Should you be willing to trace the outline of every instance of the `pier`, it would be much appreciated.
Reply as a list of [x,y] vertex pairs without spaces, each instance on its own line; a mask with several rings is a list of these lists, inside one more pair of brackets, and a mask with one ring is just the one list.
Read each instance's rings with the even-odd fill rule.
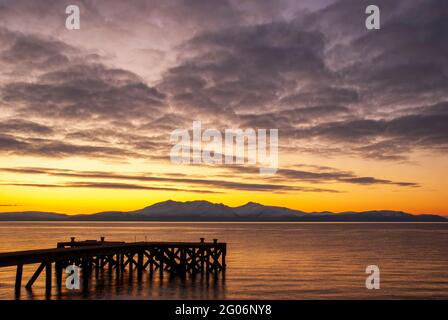
[[135,242],[131,243],[105,241],[104,237],[99,240],[76,241],[73,237],[70,241],[57,243],[57,248],[47,249],[0,253],[0,268],[16,266],[15,293],[20,294],[22,286],[23,265],[38,265],[32,277],[27,281],[25,288],[30,289],[45,269],[45,291],[47,296],[51,295],[53,271],[55,276],[57,289],[61,290],[63,271],[68,265],[75,265],[81,268],[82,280],[84,290],[88,287],[89,276],[94,271],[106,270],[111,273],[115,272],[118,277],[127,267],[131,273],[135,266],[139,279],[146,270],[151,274],[157,272],[162,276],[166,271],[172,275],[184,276],[188,274],[193,274],[217,275],[226,269],[226,243],[219,243],[217,239],[213,239],[213,242],[206,242],[202,237],[200,242]]

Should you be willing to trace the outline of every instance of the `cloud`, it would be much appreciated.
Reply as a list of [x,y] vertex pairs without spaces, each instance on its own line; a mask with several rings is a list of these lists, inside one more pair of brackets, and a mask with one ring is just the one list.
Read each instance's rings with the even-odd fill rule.
[[196,178],[153,175],[145,173],[121,174],[110,172],[79,171],[61,169],[37,168],[1,168],[0,171],[27,174],[43,174],[53,176],[76,178],[93,179],[122,180],[127,180],[144,182],[163,183],[171,183],[177,185],[181,184],[189,186],[194,186],[211,187],[219,189],[268,192],[281,193],[296,191],[301,192],[322,192],[337,193],[340,191],[324,188],[306,187],[302,186],[281,184],[259,183],[237,182],[236,181],[208,179],[200,179]]
[[[126,158],[132,157],[143,158],[151,158],[145,153],[150,153],[157,157],[157,149],[167,148],[168,136],[164,139],[159,139],[163,132],[153,127],[145,129],[144,125],[162,117],[166,110],[165,95],[147,84],[139,75],[124,69],[108,66],[98,60],[99,56],[94,57],[87,51],[76,48],[57,40],[48,39],[41,35],[25,34],[0,28],[0,37],[5,41],[0,46],[0,64],[5,65],[10,74],[6,76],[4,81],[0,81],[0,107],[2,111],[0,118],[0,137],[1,153],[6,154],[33,155],[49,157],[63,157],[78,156],[103,158],[107,156]],[[137,133],[130,133],[133,128]],[[151,128],[152,133],[148,135]],[[142,128],[137,132],[138,127]]]
[[142,157],[142,156],[131,151],[114,147],[96,146],[90,144],[88,145],[71,144],[60,141],[40,138],[28,138],[24,139],[15,137],[8,135],[0,135],[0,153],[6,154],[25,155],[29,155],[45,157],[52,157],[57,158],[73,156],[83,156],[88,157],[111,158],[136,157]]
[[367,112],[433,103],[446,99],[447,85],[447,60],[448,46],[444,36],[448,28],[448,22],[444,14],[448,9],[448,4],[443,1],[432,0],[396,1],[379,0],[374,3],[381,8],[381,31],[371,32],[362,27],[365,17],[360,14],[370,2],[368,1],[347,0],[338,2],[324,10],[316,13],[307,22],[316,27],[327,35],[330,43],[327,58],[335,70],[341,73],[346,83],[357,87],[364,103],[358,105],[359,110],[365,108]]
[[[220,30],[206,31],[188,40],[178,48],[181,62],[168,70],[157,87],[166,94],[170,104],[179,110],[196,109],[200,117],[204,115],[244,127],[267,128],[279,128],[282,137],[291,149],[295,142],[320,153],[349,150],[349,154],[380,159],[403,160],[414,148],[430,150],[445,150],[446,133],[443,124],[447,121],[443,115],[435,115],[413,114],[407,117],[399,112],[424,105],[439,104],[446,100],[448,65],[446,61],[447,45],[440,30],[444,30],[448,22],[439,15],[447,5],[439,1],[396,3],[379,1],[383,12],[381,32],[368,32],[364,27],[366,1],[337,1],[328,8],[282,21],[261,23],[255,26],[242,25]],[[390,153],[395,148],[395,154]]]
[[[42,174],[61,177],[91,179],[122,180],[159,183],[172,183],[176,185],[181,184],[192,186],[212,187],[220,189],[273,192],[281,193],[297,191],[302,192],[325,192],[336,193],[340,191],[326,188],[319,188],[298,186],[294,183],[300,182],[317,183],[330,183],[337,182],[361,185],[391,185],[403,187],[419,187],[418,183],[406,182],[397,182],[389,180],[358,176],[351,172],[342,171],[331,168],[323,171],[310,171],[291,169],[278,169],[276,176],[270,180],[283,184],[236,182],[237,181],[211,179],[191,178],[184,175],[172,175],[168,174],[156,175],[145,173],[121,174],[120,173],[93,171],[78,171],[62,169],[40,168],[1,168],[0,171],[27,174]],[[224,169],[240,173],[253,175],[258,173],[258,168],[252,167],[236,166],[224,167]],[[231,178],[227,173],[226,177]]]
[[288,133],[299,125],[317,123],[331,120],[337,117],[341,119],[346,117],[350,117],[350,110],[346,107],[334,105],[322,105],[318,106],[312,106],[265,113],[242,114],[238,115],[238,121],[243,128],[279,128],[280,131]]
[[329,141],[351,145],[360,156],[380,158],[384,157],[387,159],[400,158],[410,150],[419,149],[427,149],[437,151],[446,151],[448,148],[448,119],[448,103],[444,102],[433,106],[418,108],[413,108],[414,111],[418,110],[419,113],[409,114],[390,119],[377,119],[379,120],[368,119],[342,121],[323,123],[310,128],[295,130],[295,137],[299,139],[308,139],[312,137],[317,137]]
[[31,82],[9,83],[3,87],[2,94],[3,101],[8,104],[19,114],[25,114],[49,118],[80,119],[88,120],[111,119],[130,119],[138,117],[147,117],[163,107],[163,94],[141,82],[136,75],[120,69],[111,69],[99,64],[90,64],[86,65],[74,65],[64,69],[43,74],[39,77],[37,82]]
[[30,121],[19,119],[7,119],[9,120],[0,121],[0,132],[5,133],[30,133],[44,135],[48,135],[54,133],[53,129],[51,127]]
[[162,191],[181,192],[206,193],[210,194],[219,193],[214,191],[207,190],[189,189],[170,188],[160,187],[156,187],[133,184],[115,183],[93,182],[69,182],[62,184],[47,184],[25,183],[13,183],[1,184],[3,185],[21,187],[27,187],[50,188],[80,188],[103,189],[133,190],[143,190]]
[[[334,168],[310,166],[306,165],[300,165],[299,168],[305,167],[316,169],[313,171],[303,169],[283,168],[278,169],[274,178],[275,180],[280,181],[284,180],[287,181],[318,183],[332,183],[336,182],[361,185],[390,185],[404,187],[419,187],[419,183],[394,181],[384,179],[380,179],[373,177],[369,177],[359,176],[352,172],[338,170]],[[246,174],[252,174],[257,173],[258,168],[243,166],[238,166],[237,165],[228,167],[228,170]]]
[[[378,0],[381,11],[381,31],[369,32],[364,27],[366,0],[337,1],[324,8],[329,1],[222,1],[196,0],[187,4],[183,1],[156,1],[150,5],[145,1],[133,0],[130,4],[114,0],[105,4],[95,1],[85,1],[80,4],[84,12],[82,29],[79,33],[51,32],[63,23],[64,15],[52,19],[64,4],[46,1],[44,6],[28,0],[4,4],[0,10],[0,63],[5,71],[0,79],[0,144],[2,153],[56,157],[74,156],[166,159],[169,151],[168,137],[171,129],[190,127],[192,119],[203,119],[212,127],[228,127],[279,128],[281,149],[291,153],[308,152],[321,155],[345,155],[396,161],[405,159],[414,151],[447,152],[446,122],[448,71],[446,34],[448,21],[444,15],[448,6],[445,2],[433,0],[396,1]],[[345,182],[361,184],[395,184],[389,180],[354,175],[346,177]],[[313,11],[303,11],[303,7],[311,7]],[[138,27],[148,21],[147,28]]]
[[254,26],[240,26],[212,32],[205,32],[187,41],[177,49],[182,52],[183,59],[180,64],[168,70],[158,86],[162,91],[167,92],[171,102],[178,107],[198,108],[204,112],[215,112],[223,108],[238,112],[252,110],[265,110],[278,104],[279,97],[290,95],[288,91],[300,84],[324,83],[336,78],[326,67],[323,60],[324,36],[318,32],[301,32],[294,23],[273,22]]
[[51,70],[68,64],[70,60],[70,56],[73,56],[79,51],[60,41],[44,38],[39,36],[20,33],[11,31],[0,27],[0,39],[2,44],[0,46],[0,62],[13,70],[13,71],[22,73],[37,70]]

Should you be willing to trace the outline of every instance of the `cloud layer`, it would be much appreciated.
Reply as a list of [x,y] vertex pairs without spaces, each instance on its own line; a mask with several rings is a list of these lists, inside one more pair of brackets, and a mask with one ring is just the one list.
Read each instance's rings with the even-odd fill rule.
[[[75,156],[93,159],[147,159],[167,163],[170,131],[176,128],[190,128],[192,120],[202,120],[213,128],[239,127],[246,128],[279,128],[281,152],[286,150],[290,154],[306,153],[322,156],[346,156],[383,161],[407,161],[413,152],[446,154],[448,146],[448,44],[445,37],[448,32],[448,3],[439,0],[375,1],[382,11],[381,31],[368,31],[364,27],[366,1],[274,1],[187,1],[156,1],[150,6],[144,1],[108,1],[107,5],[92,1],[82,1],[82,28],[79,33],[70,33],[63,28],[64,16],[58,15],[65,2],[43,1],[38,5],[33,1],[0,1],[0,109],[0,154],[62,158]],[[284,184],[191,179],[187,178],[147,177],[145,181],[161,181],[236,190],[333,192],[338,190],[292,186],[294,181],[364,185],[382,184],[398,187],[417,187],[419,183],[395,181],[339,171],[309,172],[288,168],[278,171],[278,179],[284,179]],[[139,184],[108,184],[92,181],[81,184],[67,183],[67,187],[150,188]]]

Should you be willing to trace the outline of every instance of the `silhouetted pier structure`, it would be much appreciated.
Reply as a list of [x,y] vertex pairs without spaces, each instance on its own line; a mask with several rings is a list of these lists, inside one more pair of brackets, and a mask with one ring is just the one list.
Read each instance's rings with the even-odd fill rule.
[[15,292],[19,295],[22,285],[23,266],[30,264],[40,264],[25,286],[29,290],[45,269],[45,287],[46,295],[51,295],[53,269],[54,269],[57,287],[61,290],[63,270],[68,266],[73,264],[81,268],[82,275],[81,279],[84,289],[88,287],[89,276],[93,270],[99,271],[107,269],[110,273],[115,272],[117,277],[128,267],[131,272],[135,266],[140,279],[144,271],[148,270],[151,275],[155,272],[159,272],[161,276],[166,272],[183,276],[190,274],[205,273],[207,276],[211,274],[216,275],[221,272],[225,271],[226,243],[218,243],[217,238],[210,242],[205,242],[203,237],[200,242],[137,242],[131,243],[105,241],[103,236],[100,241],[95,240],[77,241],[73,238],[67,242],[61,242],[57,244],[57,248],[3,253],[0,254],[0,267],[7,267],[16,266]]

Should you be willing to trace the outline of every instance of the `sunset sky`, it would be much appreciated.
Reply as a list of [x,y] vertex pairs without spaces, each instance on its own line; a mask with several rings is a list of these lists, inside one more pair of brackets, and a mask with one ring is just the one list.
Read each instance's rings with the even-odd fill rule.
[[[419,213],[448,214],[448,2],[437,0],[305,0],[107,0],[100,1],[0,0],[0,212],[37,210],[67,213],[89,213],[108,210],[134,210],[165,200],[205,200],[236,206],[251,201],[309,211],[332,211],[388,209]],[[170,132],[176,129],[191,129],[194,120],[201,120],[204,128],[279,129],[279,169],[275,175],[259,175],[257,165],[177,165],[170,162]],[[381,8],[381,30],[365,29],[365,7],[374,3]],[[81,8],[81,30],[67,30],[65,8],[72,3]]]

